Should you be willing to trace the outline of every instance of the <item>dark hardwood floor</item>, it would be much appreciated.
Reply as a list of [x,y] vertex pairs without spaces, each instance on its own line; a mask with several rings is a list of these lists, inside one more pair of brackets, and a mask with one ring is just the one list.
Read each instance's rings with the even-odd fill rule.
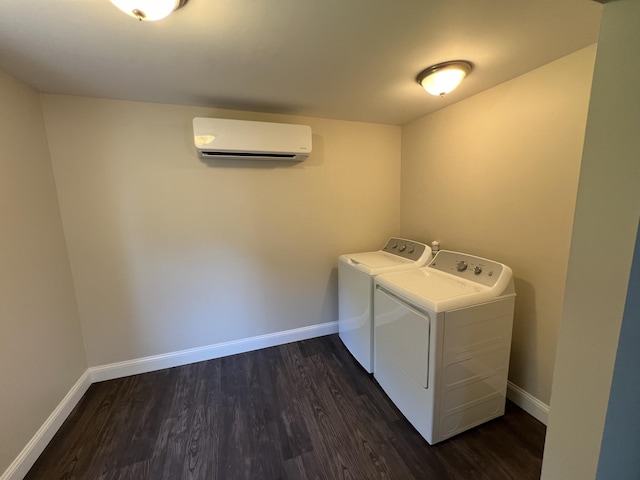
[[87,479],[116,480],[174,479],[265,480],[289,479],[358,480],[386,479],[413,480],[539,479],[545,431],[545,426],[509,402],[505,416],[434,446],[428,445],[403,417],[374,381],[350,356],[336,334],[272,348],[100,383],[92,385],[27,476],[27,480]]

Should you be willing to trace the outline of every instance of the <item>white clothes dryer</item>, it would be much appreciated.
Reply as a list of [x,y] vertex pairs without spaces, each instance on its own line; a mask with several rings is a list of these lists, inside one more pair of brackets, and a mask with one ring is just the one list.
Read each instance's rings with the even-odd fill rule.
[[429,444],[434,444],[504,414],[515,296],[511,269],[501,263],[457,252],[440,250],[426,267],[376,277],[374,300],[375,318],[374,377],[393,402]]
[[373,280],[375,276],[384,273],[397,272],[424,266],[431,260],[432,252],[430,247],[421,243],[400,238],[391,238],[381,250],[369,252],[341,255],[338,262],[339,324],[339,336],[346,347],[354,357],[368,373],[373,373]]

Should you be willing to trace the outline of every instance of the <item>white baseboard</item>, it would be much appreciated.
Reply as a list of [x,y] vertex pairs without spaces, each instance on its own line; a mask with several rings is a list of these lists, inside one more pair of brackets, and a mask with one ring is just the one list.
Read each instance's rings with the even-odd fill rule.
[[[148,372],[260,349],[336,333],[338,332],[338,321],[326,323],[212,345],[152,356],[90,368],[85,372],[6,471],[0,476],[0,480],[22,480],[64,421],[92,383]],[[507,398],[531,415],[546,425],[550,407],[511,382],[507,383]]]
[[532,395],[516,385],[509,381],[507,387],[507,398],[545,425],[547,424],[550,407]]
[[338,322],[330,322],[218,344],[158,355],[90,368],[83,374],[27,445],[4,473],[0,476],[0,480],[22,480],[76,405],[92,383],[148,372],[260,349],[331,334],[338,332]]
[[74,385],[56,408],[4,473],[0,476],[0,480],[22,480],[34,464],[37,459],[42,453],[50,441],[90,386],[92,384],[88,369]]
[[338,322],[333,322],[326,323],[258,336],[217,344],[147,357],[90,368],[89,372],[93,383],[188,364],[284,344],[331,334],[338,332]]

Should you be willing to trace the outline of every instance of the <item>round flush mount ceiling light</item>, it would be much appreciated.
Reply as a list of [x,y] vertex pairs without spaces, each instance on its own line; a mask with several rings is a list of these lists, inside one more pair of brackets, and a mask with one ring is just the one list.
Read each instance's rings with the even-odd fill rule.
[[139,20],[150,21],[156,21],[165,18],[173,12],[187,3],[187,0],[110,0],[118,9]]
[[422,71],[417,77],[417,82],[422,85],[425,90],[432,95],[442,97],[454,90],[471,71],[473,66],[470,62],[462,60],[450,61],[433,65]]

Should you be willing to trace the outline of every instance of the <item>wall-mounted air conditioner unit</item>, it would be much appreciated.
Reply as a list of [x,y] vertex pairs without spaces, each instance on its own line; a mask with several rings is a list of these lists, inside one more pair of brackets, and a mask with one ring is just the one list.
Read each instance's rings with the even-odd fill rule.
[[201,159],[250,159],[296,161],[306,160],[312,149],[312,134],[310,126],[263,122],[223,119],[205,118],[195,117],[193,121],[195,146]]

